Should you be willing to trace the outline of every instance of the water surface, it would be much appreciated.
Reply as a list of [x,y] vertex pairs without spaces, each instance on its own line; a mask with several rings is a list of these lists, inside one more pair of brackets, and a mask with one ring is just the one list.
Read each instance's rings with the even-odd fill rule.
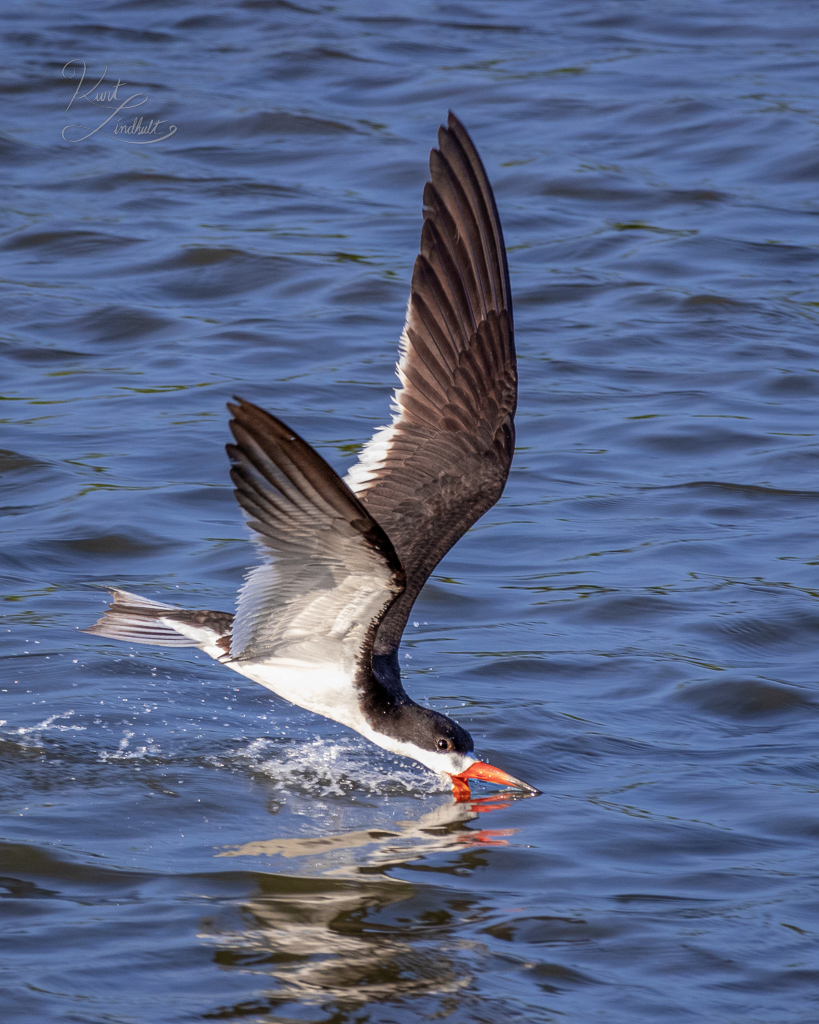
[[[159,1024],[208,1020],[387,1024],[394,1021],[814,1024],[819,1008],[817,869],[819,513],[816,6],[780,2],[414,4],[158,3],[129,3],[12,5],[3,24],[3,311],[0,463],[3,517],[0,727],[4,1023]],[[521,375],[517,457],[504,498],[443,561],[415,607],[401,654],[407,687],[421,701],[452,714],[474,734],[481,755],[542,788],[541,798],[457,806],[436,777],[274,697],[195,652],[128,647],[77,632],[101,614],[107,584],[187,606],[228,610],[253,555],[227,477],[225,400],[237,393],[278,413],[342,471],[388,414],[395,356],[418,238],[428,151],[450,106],[472,131],[494,184],[509,250]],[[108,114],[73,95],[82,60],[90,77],[146,100],[118,123],[161,121],[165,138],[93,131]]]

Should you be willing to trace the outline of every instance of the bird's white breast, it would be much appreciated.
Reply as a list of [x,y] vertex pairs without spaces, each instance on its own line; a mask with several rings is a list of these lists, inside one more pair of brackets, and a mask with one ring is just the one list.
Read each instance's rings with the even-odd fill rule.
[[360,708],[358,691],[352,673],[345,671],[337,665],[308,663],[292,659],[278,658],[264,663],[227,662],[229,666],[293,704],[361,731],[366,725]]

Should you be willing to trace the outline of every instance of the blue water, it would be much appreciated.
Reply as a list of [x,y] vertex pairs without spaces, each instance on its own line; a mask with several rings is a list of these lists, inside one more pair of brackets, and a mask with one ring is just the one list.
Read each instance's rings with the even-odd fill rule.
[[[819,541],[817,202],[819,123],[815,3],[487,2],[443,3],[126,2],[10,4],[4,9],[2,97],[2,540],[0,890],[3,1024],[169,1024],[198,1021],[654,1024],[814,1024],[819,1017],[817,845],[819,769]],[[195,651],[127,647],[79,632],[99,616],[110,584],[187,606],[231,610],[244,571],[255,560],[227,479],[225,401],[235,393],[268,407],[311,441],[341,472],[388,414],[393,368],[418,238],[428,152],[450,107],[470,129],[493,181],[509,250],[521,378],[517,458],[503,499],[441,563],[413,612],[401,656],[407,687],[418,700],[450,713],[474,734],[480,755],[543,789],[541,798],[457,807],[438,779],[335,725],[286,705]],[[82,68],[115,98],[72,100]],[[143,135],[116,133],[142,115]],[[115,106],[144,96],[100,128]]]

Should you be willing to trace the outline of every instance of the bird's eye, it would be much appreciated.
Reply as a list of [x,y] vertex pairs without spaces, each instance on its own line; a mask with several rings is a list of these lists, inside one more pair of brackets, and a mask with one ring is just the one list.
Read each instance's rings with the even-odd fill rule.
[[448,751],[451,747],[450,741],[444,739],[440,739],[437,743],[437,749],[440,751]]

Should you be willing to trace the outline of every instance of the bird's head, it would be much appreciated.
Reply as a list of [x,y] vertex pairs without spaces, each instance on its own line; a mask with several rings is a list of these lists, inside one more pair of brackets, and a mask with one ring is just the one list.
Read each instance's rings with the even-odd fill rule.
[[537,795],[539,791],[521,780],[475,757],[473,740],[468,732],[451,719],[437,711],[409,702],[393,709],[387,720],[379,724],[379,736],[371,737],[382,747],[417,760],[433,771],[451,778],[456,801],[470,798],[469,779],[475,779],[518,788],[531,795]]

